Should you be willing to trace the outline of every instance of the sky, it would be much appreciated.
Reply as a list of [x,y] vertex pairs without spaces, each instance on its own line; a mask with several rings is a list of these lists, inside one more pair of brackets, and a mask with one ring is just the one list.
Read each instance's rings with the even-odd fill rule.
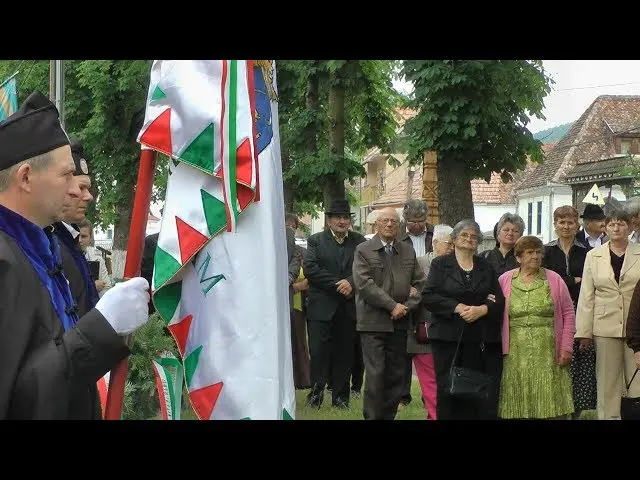
[[[542,120],[532,117],[528,127],[530,131],[534,133],[553,127],[577,120],[580,116],[599,95],[640,95],[640,60],[543,60],[544,69],[554,81],[551,91],[544,100],[545,106],[543,113],[547,120]],[[404,82],[396,82],[396,88],[406,91],[409,86]]]

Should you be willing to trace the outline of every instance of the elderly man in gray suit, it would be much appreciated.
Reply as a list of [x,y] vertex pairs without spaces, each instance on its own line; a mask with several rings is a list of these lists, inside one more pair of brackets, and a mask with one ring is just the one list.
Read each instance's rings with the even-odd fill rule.
[[353,277],[356,295],[357,329],[361,337],[366,376],[364,391],[363,414],[365,419],[394,420],[403,391],[403,379],[406,361],[407,333],[409,326],[409,312],[420,306],[422,288],[426,279],[423,270],[418,264],[413,247],[406,242],[396,240],[400,219],[394,208],[386,208],[381,210],[377,220],[377,234],[371,239],[356,247],[353,266]]

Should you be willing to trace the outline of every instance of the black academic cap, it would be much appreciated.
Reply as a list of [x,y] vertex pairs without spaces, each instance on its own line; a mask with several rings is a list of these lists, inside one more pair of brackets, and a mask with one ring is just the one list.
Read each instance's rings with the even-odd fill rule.
[[74,175],[89,175],[88,164],[86,157],[84,153],[83,145],[79,141],[75,139],[71,139],[70,145],[71,147],[72,155],[76,169],[75,170]]
[[52,102],[38,90],[29,95],[20,108],[12,115],[0,123],[0,170],[4,170],[25,160],[51,151],[70,143],[69,139],[60,122],[58,110]]

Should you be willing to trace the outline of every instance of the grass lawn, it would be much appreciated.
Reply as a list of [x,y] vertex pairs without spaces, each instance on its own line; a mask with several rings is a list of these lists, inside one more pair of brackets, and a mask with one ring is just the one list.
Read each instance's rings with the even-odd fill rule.
[[[325,396],[321,409],[310,408],[305,405],[305,398],[310,390],[296,390],[296,420],[363,420],[362,405],[362,398],[351,398],[349,409],[337,409],[331,407],[331,398],[330,393],[325,391]],[[400,408],[395,420],[425,420],[426,415],[426,411],[421,399],[421,392],[417,378],[414,375],[411,390],[412,400],[410,404]]]
[[[296,390],[296,420],[363,420],[362,409],[362,398],[351,398],[349,410],[336,409],[331,407],[331,398],[329,392],[325,392],[325,397],[321,409],[310,408],[305,405],[305,400],[309,390]],[[412,401],[410,405],[400,408],[395,420],[425,420],[426,412],[421,400],[421,392],[417,378],[414,375],[411,389]],[[183,411],[181,415],[181,420],[198,420],[190,405],[189,400],[183,397]],[[589,410],[582,413],[580,420],[596,420],[596,410]],[[159,415],[153,419],[160,419]]]
[[[351,397],[349,409],[345,410],[337,409],[331,407],[331,400],[330,393],[326,392],[322,407],[319,409],[309,408],[305,406],[305,398],[310,390],[296,390],[296,420],[363,420],[362,407],[362,398],[356,399]],[[414,377],[412,385],[412,401],[410,405],[401,408],[396,417],[397,420],[425,420],[426,412],[421,400],[421,391],[416,377]],[[181,420],[197,420],[197,417],[193,411],[187,398],[183,397],[183,410],[181,414]],[[157,415],[153,420],[159,420],[161,415]]]

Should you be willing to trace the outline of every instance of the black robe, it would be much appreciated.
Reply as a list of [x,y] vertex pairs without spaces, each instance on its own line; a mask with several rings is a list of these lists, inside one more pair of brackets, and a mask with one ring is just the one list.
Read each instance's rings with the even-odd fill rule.
[[14,240],[4,232],[0,231],[0,419],[99,419],[95,389],[96,382],[131,352],[122,338],[117,334],[98,310],[92,309],[81,318],[74,327],[65,332],[61,322],[52,305],[49,293],[42,283],[33,267]]

